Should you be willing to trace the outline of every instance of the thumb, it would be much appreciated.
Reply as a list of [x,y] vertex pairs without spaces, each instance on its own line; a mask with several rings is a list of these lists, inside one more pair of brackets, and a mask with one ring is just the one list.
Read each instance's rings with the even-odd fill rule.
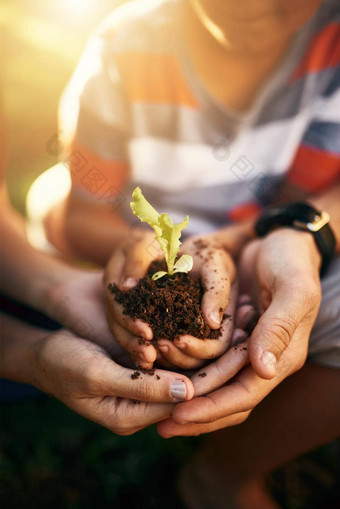
[[115,364],[114,370],[108,366],[107,378],[104,372],[101,373],[102,381],[106,378],[105,383],[105,392],[109,395],[142,401],[155,402],[174,402],[190,400],[194,395],[194,388],[190,379],[184,375],[178,373],[157,369],[148,371],[139,369],[131,370]]
[[142,241],[138,242],[131,248],[130,248],[126,254],[126,260],[122,272],[120,286],[122,290],[127,290],[137,285],[139,279],[144,277],[152,261],[159,257],[162,253],[158,243],[153,233],[146,234]]
[[281,356],[288,346],[299,324],[306,313],[304,307],[304,303],[301,295],[288,289],[282,289],[274,293],[272,301],[268,308],[261,317],[251,336],[249,349],[250,357],[250,361],[257,375],[265,379],[270,379],[274,377],[276,373],[278,363]]

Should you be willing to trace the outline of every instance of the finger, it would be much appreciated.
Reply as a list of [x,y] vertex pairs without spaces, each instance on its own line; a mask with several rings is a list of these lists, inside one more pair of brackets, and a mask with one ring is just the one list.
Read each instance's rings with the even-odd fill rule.
[[113,254],[107,265],[105,269],[104,276],[104,282],[106,290],[110,283],[114,283],[118,284],[121,279],[122,272],[125,264],[126,255],[122,249],[117,249]]
[[249,358],[248,341],[247,341],[232,348],[216,361],[201,369],[191,377],[195,390],[195,397],[199,396],[203,394],[207,394],[222,386],[236,375],[245,365],[249,363]]
[[252,299],[250,295],[248,294],[244,294],[244,293],[238,296],[237,306],[240,307],[244,305],[252,304]]
[[171,438],[175,436],[197,436],[205,433],[209,433],[228,427],[234,426],[240,424],[246,420],[251,411],[247,411],[225,417],[210,423],[198,424],[195,423],[181,424],[176,423],[171,417],[158,423],[157,428],[157,433],[164,438]]
[[201,271],[201,278],[205,291],[202,300],[202,311],[210,327],[216,329],[220,327],[222,319],[223,313],[228,304],[231,289],[231,285],[235,276],[235,268],[232,260],[226,252],[222,250],[214,250],[211,255],[207,254],[208,258],[207,263],[203,264]]
[[278,380],[265,380],[257,376],[252,367],[248,366],[229,384],[203,397],[196,397],[190,401],[176,405],[171,416],[178,424],[193,423],[205,423],[214,421],[237,413],[249,411],[261,401],[277,384]]
[[[121,407],[115,415],[115,428],[119,425],[121,430],[119,434],[124,435],[130,435],[146,427],[161,421],[169,417],[174,406],[173,404],[165,403],[157,403],[141,402],[134,400],[123,399]],[[132,430],[126,430],[126,427],[132,427]]]
[[237,285],[235,282],[231,288],[231,293],[229,303],[223,316],[225,317],[221,326],[221,336],[216,339],[199,339],[189,335],[184,335],[174,340],[174,344],[187,355],[200,359],[210,359],[218,357],[226,351],[230,343],[233,330],[234,315],[235,311],[237,295]]
[[228,316],[222,324],[221,329],[221,337],[214,339],[200,339],[190,335],[184,335],[174,340],[175,346],[186,355],[198,359],[212,359],[220,356],[226,351],[230,343],[232,332],[232,323],[230,318]]
[[136,336],[141,336],[146,340],[151,341],[153,337],[153,332],[150,326],[146,323],[139,319],[133,319],[124,313],[124,309],[123,305],[118,303],[111,294],[108,303],[108,314],[111,319],[110,323],[116,322],[122,327],[126,329],[130,332]]
[[[175,344],[171,341],[162,339],[158,341],[158,347],[162,355],[162,357],[172,365],[182,369],[195,369],[199,368],[202,364],[202,360],[199,358],[194,358],[178,349]],[[203,340],[197,340],[200,341],[205,341]]]
[[169,416],[174,405],[169,403],[151,403],[128,399],[120,399],[113,396],[107,396],[99,398],[87,398],[75,401],[68,405],[78,413],[117,434],[125,436],[130,435],[150,425],[165,419]]
[[260,315],[256,309],[251,305],[245,305],[238,308],[236,315],[236,321],[235,319],[237,330],[243,329],[249,337],[251,335],[258,322]]
[[235,328],[232,335],[230,343],[230,348],[233,346],[235,346],[245,341],[249,338],[247,333],[243,329]]
[[154,361],[156,360],[157,354],[155,347],[149,342],[140,337],[135,336],[116,322],[109,316],[108,318],[111,330],[114,336],[117,341],[131,357],[137,365],[140,364],[145,369],[151,369]]
[[172,402],[185,401],[191,399],[194,393],[193,385],[190,379],[184,375],[179,373],[157,369],[151,371],[146,373],[139,369],[133,370],[124,368],[114,363],[108,357],[105,363],[102,358],[97,362],[93,361],[90,372],[93,387],[96,387],[96,396],[114,396],[141,401],[160,402]]
[[246,295],[253,294],[254,276],[254,261],[257,257],[257,252],[262,241],[263,240],[257,239],[247,244],[243,250],[242,255],[239,259],[238,267],[238,271],[241,276],[240,279],[240,293]]
[[157,357],[156,361],[157,367],[161,367],[168,370],[176,370],[176,366],[171,363],[163,357],[162,353],[158,350],[157,353]]
[[128,330],[136,336],[141,336],[148,340],[153,339],[153,333],[151,328],[149,325],[138,319],[134,320],[127,315],[123,313],[124,309],[123,306],[116,301],[109,287],[109,283],[114,283],[119,284],[123,277],[124,268],[126,264],[127,256],[123,250],[119,249],[113,255],[105,270],[104,279],[108,304],[109,312],[120,325]]
[[129,289],[137,285],[139,279],[144,278],[152,261],[156,259],[161,255],[161,251],[155,238],[154,235],[148,235],[140,242],[135,244],[127,253],[119,287],[123,290]]
[[[298,326],[303,320],[306,315],[306,302],[308,306],[309,299],[306,292],[301,292],[300,288],[294,288],[294,283],[290,281],[290,285],[285,285],[277,288],[275,293],[269,306],[258,322],[251,336],[250,345],[250,357],[251,363],[256,373],[261,377],[269,380],[275,376],[279,359],[289,344]],[[310,321],[310,328],[312,327],[313,321]]]
[[235,322],[236,327],[240,328],[241,329],[245,329],[248,323],[253,317],[256,313],[254,306],[250,304],[245,304],[247,305],[243,305],[237,309],[236,313]]

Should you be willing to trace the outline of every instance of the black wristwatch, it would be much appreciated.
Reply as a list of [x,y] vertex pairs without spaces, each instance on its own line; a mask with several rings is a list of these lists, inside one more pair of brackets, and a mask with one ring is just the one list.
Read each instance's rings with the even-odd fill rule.
[[322,257],[322,263],[320,273],[322,277],[334,256],[336,242],[334,234],[329,224],[330,217],[328,213],[319,211],[309,204],[304,202],[294,202],[271,208],[264,212],[255,224],[255,230],[258,236],[263,236],[272,230],[280,226],[291,227],[299,230],[308,231],[312,234]]

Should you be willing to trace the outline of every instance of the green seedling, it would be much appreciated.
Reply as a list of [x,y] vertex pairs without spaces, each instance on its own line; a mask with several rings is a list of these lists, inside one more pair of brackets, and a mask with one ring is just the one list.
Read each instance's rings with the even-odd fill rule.
[[165,213],[159,214],[144,197],[139,186],[133,192],[132,196],[133,200],[130,204],[132,211],[141,221],[149,224],[155,232],[157,240],[163,252],[167,267],[167,271],[158,271],[151,277],[154,281],[168,274],[170,276],[178,272],[187,273],[192,269],[193,263],[192,256],[184,254],[176,261],[176,259],[181,244],[180,239],[182,230],[187,227],[189,220],[188,215],[182,223],[174,224],[169,216]]

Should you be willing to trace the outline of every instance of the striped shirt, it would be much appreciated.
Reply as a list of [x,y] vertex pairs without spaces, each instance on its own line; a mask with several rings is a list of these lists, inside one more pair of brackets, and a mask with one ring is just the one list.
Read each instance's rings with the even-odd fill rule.
[[330,187],[340,176],[340,7],[338,0],[325,0],[316,14],[298,33],[287,55],[263,86],[249,111],[243,114],[227,108],[211,97],[200,81],[189,58],[181,32],[181,5],[184,0],[136,0],[117,9],[90,40],[61,101],[61,125],[69,149],[64,157],[72,176],[73,192],[87,200],[111,204],[129,223],[134,222],[129,206],[132,189],[139,184],[146,196],[159,211],[169,213],[175,222],[181,221],[186,213],[191,217],[188,232],[192,234],[210,231],[230,222],[242,220],[277,199],[279,186],[284,180],[308,193],[320,192]]

